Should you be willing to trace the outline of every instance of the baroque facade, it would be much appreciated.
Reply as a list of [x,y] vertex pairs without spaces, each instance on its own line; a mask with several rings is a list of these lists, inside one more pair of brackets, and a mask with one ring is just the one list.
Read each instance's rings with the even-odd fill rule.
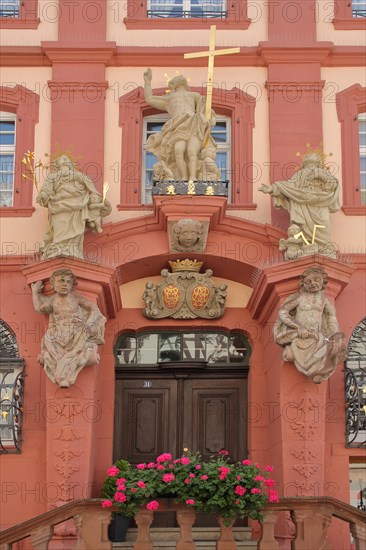
[[[366,110],[364,61],[365,4],[359,1],[283,0],[158,1],[116,0],[0,0],[2,68],[0,95],[1,213],[1,428],[2,528],[7,528],[78,498],[97,497],[107,469],[117,457],[139,463],[166,451],[178,456],[184,447],[207,454],[225,448],[235,457],[274,465],[280,496],[329,496],[359,505],[365,440],[363,401],[346,425],[345,396],[347,382],[341,362],[319,385],[285,361],[272,333],[281,306],[299,290],[299,278],[308,268],[322,266],[328,277],[326,299],[332,303],[351,358],[346,365],[359,375],[364,357],[366,166]],[[169,115],[146,100],[143,73],[152,67],[154,97],[165,96],[169,79],[184,73],[191,92],[206,97],[208,56],[185,58],[183,54],[208,51],[212,24],[216,25],[216,49],[239,48],[238,53],[215,56],[212,97],[215,163],[210,150],[196,160],[215,174],[226,191],[216,193],[210,182],[198,193],[188,181],[175,192],[171,173],[161,194],[155,194],[156,160],[150,145],[154,134],[164,133]],[[59,269],[71,270],[77,279],[79,295],[106,319],[104,337],[94,340],[95,360],[83,363],[72,383],[58,386],[37,362],[48,323],[32,306],[32,286],[41,281],[46,302],[51,304],[50,276]],[[73,227],[68,215],[54,213],[42,197],[42,186],[51,179],[61,155],[69,157],[85,185],[83,207],[76,207],[78,253],[65,253]],[[171,262],[188,259],[202,262],[211,286],[197,275],[200,286],[194,295],[195,315],[169,316],[170,303],[179,304],[179,291],[166,281],[164,315],[151,314],[162,276]],[[301,159],[310,151],[320,155],[317,174],[327,198],[305,198],[313,222],[302,241],[294,212],[304,195],[285,195],[302,178]],[[351,548],[346,526],[332,522],[327,538],[336,550]],[[57,250],[51,225],[56,221],[63,236],[62,250]],[[316,239],[314,222],[326,230],[328,247]],[[285,524],[278,525],[278,536],[285,546],[289,531]],[[214,296],[216,309],[211,315],[207,297]]]

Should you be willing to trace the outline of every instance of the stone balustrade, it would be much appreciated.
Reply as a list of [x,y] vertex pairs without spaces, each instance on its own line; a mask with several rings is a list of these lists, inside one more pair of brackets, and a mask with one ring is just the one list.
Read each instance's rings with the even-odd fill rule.
[[[327,547],[327,531],[333,517],[340,519],[348,523],[355,542],[355,550],[363,550],[366,546],[366,513],[331,497],[284,498],[278,503],[266,504],[261,538],[258,544],[258,550],[278,550],[280,546],[274,534],[279,513],[289,512],[297,533],[291,543],[292,550],[313,550]],[[50,541],[54,535],[54,526],[73,519],[76,529],[76,543],[75,550],[112,550],[112,544],[108,539],[107,530],[112,510],[102,508],[100,499],[84,499],[70,502],[62,506],[0,533],[0,550],[12,550],[14,544],[26,538],[30,538],[31,546],[36,550],[48,550]],[[135,516],[138,532],[134,550],[154,550],[150,534],[150,528],[155,513],[171,511],[175,512],[180,530],[180,535],[176,545],[176,550],[195,550],[195,544],[192,537],[192,529],[195,519],[195,513],[193,509],[166,499],[161,499],[158,512],[142,509]],[[220,536],[216,543],[216,550],[236,550],[236,544],[233,537],[231,526],[225,526],[221,518],[217,518],[220,529]]]

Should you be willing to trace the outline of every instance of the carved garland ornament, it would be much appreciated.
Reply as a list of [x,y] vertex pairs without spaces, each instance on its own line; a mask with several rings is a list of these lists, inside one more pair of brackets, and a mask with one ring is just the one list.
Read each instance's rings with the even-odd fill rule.
[[176,319],[190,319],[194,318],[215,319],[220,317],[224,314],[227,290],[227,284],[222,284],[217,287],[211,279],[213,272],[209,269],[203,274],[198,273],[203,263],[186,259],[168,263],[172,268],[172,274],[166,268],[161,271],[163,279],[159,284],[155,285],[150,281],[146,283],[146,287],[142,297],[145,303],[144,315],[151,319],[158,319],[169,317]]

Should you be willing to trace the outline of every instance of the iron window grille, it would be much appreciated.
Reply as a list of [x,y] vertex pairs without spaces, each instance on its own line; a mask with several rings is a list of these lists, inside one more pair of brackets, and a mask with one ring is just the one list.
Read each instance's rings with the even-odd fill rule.
[[357,325],[351,336],[348,348],[348,356],[345,365],[345,387],[346,409],[346,446],[356,448],[366,448],[366,318]]
[[147,14],[148,18],[186,18],[197,18],[208,19],[213,18],[218,19],[224,19],[227,17],[226,4],[225,0],[151,0],[148,4]]
[[22,435],[23,407],[24,375],[24,360],[20,358],[0,358],[0,453],[20,453],[21,449]]

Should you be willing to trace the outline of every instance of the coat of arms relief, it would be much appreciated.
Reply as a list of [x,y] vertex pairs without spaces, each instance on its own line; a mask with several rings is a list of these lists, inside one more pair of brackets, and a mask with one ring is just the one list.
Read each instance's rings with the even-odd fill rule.
[[145,303],[144,315],[151,319],[160,319],[168,317],[176,319],[191,319],[195,318],[214,319],[220,318],[224,314],[227,291],[227,284],[216,286],[212,280],[213,270],[207,269],[204,274],[199,273],[203,263],[196,260],[186,260],[169,261],[172,271],[170,272],[166,269],[161,270],[162,281],[156,285],[150,281],[146,283],[146,287],[142,297]]

